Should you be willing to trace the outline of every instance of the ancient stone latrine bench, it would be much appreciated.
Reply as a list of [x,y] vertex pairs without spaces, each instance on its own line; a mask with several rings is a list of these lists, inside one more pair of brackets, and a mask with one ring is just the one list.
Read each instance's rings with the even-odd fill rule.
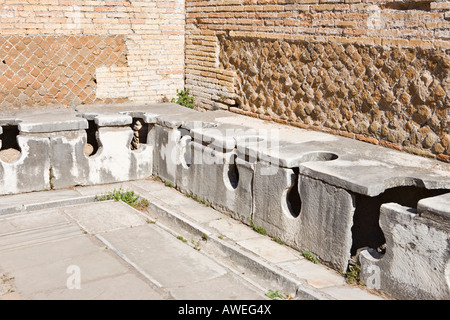
[[13,194],[74,186],[112,183],[158,176],[179,189],[209,203],[215,208],[247,224],[264,228],[269,236],[276,237],[297,250],[311,252],[323,263],[345,274],[351,261],[360,263],[362,279],[368,287],[381,290],[399,298],[441,299],[450,297],[450,164],[444,163],[341,137],[284,126],[221,111],[199,112],[174,104],[143,105],[123,104],[106,106],[84,105],[72,110],[21,113],[0,118],[2,147],[0,153],[0,194]]

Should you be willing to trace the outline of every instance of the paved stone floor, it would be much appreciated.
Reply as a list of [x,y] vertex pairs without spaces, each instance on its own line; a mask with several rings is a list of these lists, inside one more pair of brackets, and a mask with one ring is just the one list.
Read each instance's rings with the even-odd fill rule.
[[[169,300],[265,300],[269,299],[266,295],[270,290],[279,292],[286,299],[360,300],[387,299],[361,287],[346,284],[343,276],[322,265],[313,263],[303,258],[299,252],[280,244],[221,213],[191,199],[158,181],[150,180],[141,180],[117,184],[48,191],[0,197],[0,299],[124,299]],[[94,201],[95,196],[120,188],[134,192],[149,200],[150,206],[144,210],[137,210],[120,201]]]

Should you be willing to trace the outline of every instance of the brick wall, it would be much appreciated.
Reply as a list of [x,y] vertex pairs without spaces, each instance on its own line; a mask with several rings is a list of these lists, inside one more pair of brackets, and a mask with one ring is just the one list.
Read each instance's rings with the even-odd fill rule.
[[369,142],[447,161],[450,161],[450,2],[446,1],[282,0],[234,0],[196,1],[186,0],[186,86],[196,98],[197,107],[207,109],[222,108],[251,116],[311,129],[334,133]]
[[184,43],[185,13],[184,0],[98,0],[94,1],[76,0],[0,0],[0,111],[19,109],[31,106],[64,105],[76,105],[84,103],[107,103],[131,101],[144,102],[157,102],[165,98],[170,99],[176,95],[176,90],[184,87]]

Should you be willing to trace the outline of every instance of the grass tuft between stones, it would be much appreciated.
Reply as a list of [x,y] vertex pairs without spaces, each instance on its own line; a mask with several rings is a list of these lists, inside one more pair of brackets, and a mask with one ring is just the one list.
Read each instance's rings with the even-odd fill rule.
[[97,196],[96,200],[99,201],[113,200],[118,201],[122,201],[127,204],[136,209],[141,210],[147,208],[149,204],[148,200],[139,196],[132,191],[126,191],[121,188],[117,190],[116,189],[103,195]]

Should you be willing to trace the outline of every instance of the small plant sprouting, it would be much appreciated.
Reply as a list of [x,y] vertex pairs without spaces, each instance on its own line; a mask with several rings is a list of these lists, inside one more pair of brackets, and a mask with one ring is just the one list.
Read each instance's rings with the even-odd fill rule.
[[259,226],[257,226],[253,225],[252,227],[254,231],[255,231],[260,234],[265,235],[267,235],[267,233],[265,229]]
[[169,187],[173,187],[173,186],[172,182],[168,181],[165,181],[165,186]]
[[162,179],[158,176],[153,176],[152,180],[153,179],[155,181],[162,182]]
[[277,243],[281,245],[284,245],[285,244],[282,240],[277,237],[273,237],[272,240]]
[[177,98],[172,98],[171,101],[173,103],[180,104],[178,105],[184,106],[188,108],[193,109],[194,107],[194,97],[190,96],[189,93],[189,89],[186,88],[185,90],[178,90],[177,88]]
[[302,251],[302,256],[306,258],[308,260],[314,263],[314,264],[318,264],[319,262],[319,260],[313,255],[308,251],[304,251],[303,253]]
[[191,242],[194,246],[194,249],[198,251],[200,251],[200,246],[199,248],[200,244],[200,241],[195,242],[192,238]]
[[189,198],[190,198],[197,202],[206,206],[206,207],[210,207],[210,204],[208,202],[201,200],[195,195],[191,193],[186,193],[185,195]]
[[132,191],[126,191],[120,188],[119,190],[114,189],[113,191],[103,195],[97,196],[96,200],[99,201],[113,200],[118,201],[122,201],[127,204],[138,210],[146,208],[150,205],[147,199],[143,198],[136,194]]
[[282,300],[284,297],[280,294],[278,290],[277,291],[273,291],[271,288],[265,295],[271,299],[276,300]]
[[253,220],[251,217],[250,222],[250,226],[254,231],[263,235],[267,235],[267,234],[266,230],[262,227],[254,225]]
[[54,189],[54,185],[53,180],[55,177],[53,173],[53,169],[52,166],[50,166],[49,171],[49,181],[50,189],[52,190]]
[[191,193],[186,193],[186,195],[187,197],[192,199],[197,202],[201,202],[200,201],[197,197],[197,196]]
[[266,230],[262,227],[254,225],[252,219],[250,222],[250,226],[254,231],[263,235],[267,235],[267,234]]
[[181,236],[177,236],[177,239],[184,242],[186,242],[188,241]]
[[204,233],[202,235],[202,239],[203,241],[207,241],[208,239],[208,235]]
[[345,275],[345,279],[348,284],[353,284],[364,285],[363,281],[360,278],[360,265],[356,264],[354,265],[350,265],[346,274]]

